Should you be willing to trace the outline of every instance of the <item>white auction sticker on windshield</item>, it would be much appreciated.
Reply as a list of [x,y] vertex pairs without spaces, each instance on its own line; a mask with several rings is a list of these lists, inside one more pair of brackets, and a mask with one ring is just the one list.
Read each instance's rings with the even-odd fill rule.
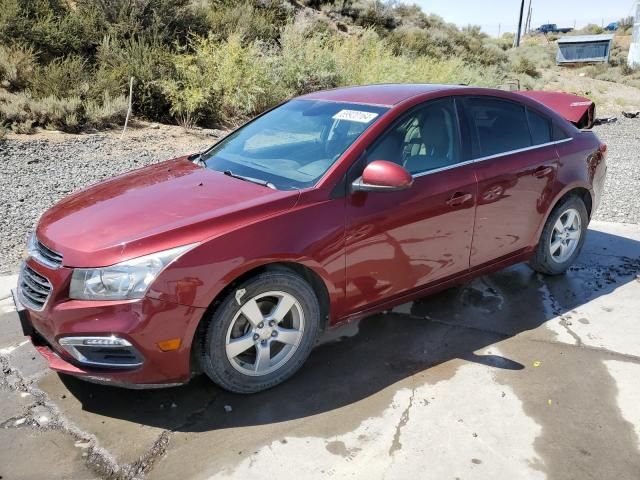
[[378,113],[374,113],[370,112],[353,110],[347,110],[345,109],[335,114],[332,118],[336,120],[343,120],[364,123],[369,123],[378,116]]

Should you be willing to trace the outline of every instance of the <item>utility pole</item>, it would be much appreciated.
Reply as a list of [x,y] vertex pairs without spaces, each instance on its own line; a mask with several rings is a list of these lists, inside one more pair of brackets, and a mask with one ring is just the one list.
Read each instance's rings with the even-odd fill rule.
[[530,29],[531,18],[532,12],[532,8],[531,3],[532,5],[532,0],[529,0],[529,3],[527,11],[527,16],[524,25],[524,34],[525,36],[529,33]]
[[520,46],[520,43],[522,28],[523,17],[525,4],[525,0],[521,0],[521,5],[519,18],[518,25],[518,30],[517,35],[515,40],[516,44],[515,46],[518,47]]
[[628,56],[628,66],[633,69],[637,69],[640,68],[640,0],[636,0],[634,7],[634,22],[633,35]]

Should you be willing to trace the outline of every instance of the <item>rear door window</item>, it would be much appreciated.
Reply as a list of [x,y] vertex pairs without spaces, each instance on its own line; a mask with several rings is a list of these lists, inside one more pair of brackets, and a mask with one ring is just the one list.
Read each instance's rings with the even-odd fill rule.
[[514,102],[493,98],[470,98],[465,101],[466,112],[477,135],[479,154],[475,154],[475,158],[491,156],[525,148],[532,146],[532,140],[527,119],[525,107]]

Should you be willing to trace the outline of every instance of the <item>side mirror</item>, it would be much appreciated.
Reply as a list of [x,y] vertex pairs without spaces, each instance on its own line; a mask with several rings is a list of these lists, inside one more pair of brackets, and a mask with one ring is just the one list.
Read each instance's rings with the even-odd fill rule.
[[383,160],[376,160],[366,166],[362,175],[352,183],[351,188],[352,192],[398,191],[405,190],[411,187],[413,183],[413,178],[409,172],[401,166],[395,163]]

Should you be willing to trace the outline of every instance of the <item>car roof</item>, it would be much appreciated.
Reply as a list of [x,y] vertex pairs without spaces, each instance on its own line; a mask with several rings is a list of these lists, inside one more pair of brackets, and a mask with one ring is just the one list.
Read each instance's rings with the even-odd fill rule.
[[388,106],[392,106],[408,99],[422,94],[456,89],[465,87],[458,85],[420,84],[379,84],[375,85],[369,85],[339,88],[311,93],[297,98],[352,103]]

